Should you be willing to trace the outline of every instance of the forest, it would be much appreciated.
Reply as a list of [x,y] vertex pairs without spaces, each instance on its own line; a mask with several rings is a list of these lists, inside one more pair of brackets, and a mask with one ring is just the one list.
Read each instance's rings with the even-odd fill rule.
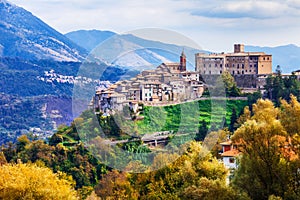
[[[155,127],[160,130],[170,130],[178,127],[176,115],[180,115],[181,106],[170,106],[151,111],[150,107],[145,107],[141,114],[145,121],[136,121],[135,126],[136,134],[129,138],[112,118],[101,114],[96,116],[92,111],[87,110],[74,120],[70,126],[61,125],[53,136],[47,140],[39,140],[32,135],[21,135],[15,143],[10,142],[1,146],[0,157],[0,173],[3,178],[0,182],[0,199],[173,199],[246,199],[264,199],[268,200],[291,199],[299,199],[300,193],[300,103],[297,98],[297,90],[291,89],[299,86],[299,82],[291,80],[292,88],[287,83],[289,79],[285,78],[278,79],[282,87],[289,87],[291,95],[275,98],[277,81],[270,77],[272,87],[268,94],[272,94],[272,101],[255,94],[248,96],[248,101],[240,100],[226,100],[227,105],[224,117],[211,118],[212,114],[209,109],[210,101],[198,101],[196,105],[200,108],[193,122],[197,126],[196,134],[188,138],[174,137],[170,136],[167,141],[170,145],[167,152],[162,146],[153,148],[144,144],[137,136],[143,135],[146,130]],[[221,161],[220,152],[221,148],[220,143],[229,139],[237,146],[238,153],[238,168],[228,177],[230,170],[226,168]],[[100,143],[108,140],[128,139],[127,143],[116,144],[114,148],[126,153],[130,158],[128,163],[118,156],[118,151],[111,151],[112,148],[103,149],[105,154],[96,154],[92,151],[96,143],[88,147],[87,142],[91,138]],[[205,147],[205,142],[211,135],[217,136],[217,140],[209,152]],[[224,126],[212,127],[211,119],[215,119]],[[111,167],[111,162],[118,163],[122,170]],[[153,155],[150,160],[144,160],[143,155]],[[153,124],[147,128],[148,123]]]
[[[242,115],[235,122],[236,131],[231,132],[226,128],[215,133],[219,135],[219,142],[223,141],[230,134],[232,139],[237,144],[242,155],[239,159],[239,167],[234,174],[230,184],[226,184],[227,169],[218,160],[218,144],[208,153],[204,152],[200,141],[190,141],[180,146],[182,155],[169,155],[160,151],[153,159],[152,165],[148,166],[137,160],[130,163],[126,166],[126,172],[118,171],[106,166],[93,156],[84,146],[77,137],[75,124],[70,127],[62,126],[56,134],[47,142],[21,135],[15,144],[11,143],[1,148],[1,175],[11,167],[10,171],[17,170],[13,173],[5,175],[5,182],[0,183],[0,198],[15,199],[19,196],[10,197],[5,195],[34,195],[40,192],[42,200],[43,187],[31,188],[34,183],[19,181],[14,192],[12,185],[16,183],[8,180],[18,178],[33,182],[41,176],[28,179],[22,176],[38,176],[38,173],[29,174],[25,172],[32,168],[39,170],[51,169],[52,176],[57,178],[47,180],[48,184],[57,181],[62,181],[66,183],[66,187],[57,188],[57,196],[60,192],[71,195],[67,198],[79,198],[84,199],[91,195],[98,196],[103,199],[297,199],[299,195],[299,169],[300,165],[299,154],[299,140],[300,124],[299,120],[300,114],[300,104],[295,97],[291,96],[291,101],[282,100],[278,108],[269,100],[259,100],[253,105],[251,111],[247,105]],[[145,173],[129,173],[138,168]],[[175,162],[166,163],[176,157]]]

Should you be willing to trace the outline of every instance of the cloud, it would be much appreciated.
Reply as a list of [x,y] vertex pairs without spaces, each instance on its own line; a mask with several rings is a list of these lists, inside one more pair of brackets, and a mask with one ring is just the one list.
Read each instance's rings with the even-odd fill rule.
[[224,1],[220,4],[211,4],[203,9],[195,10],[190,13],[193,15],[201,16],[211,18],[244,18],[263,19],[276,18],[281,17],[285,15],[298,14],[299,16],[299,11],[287,4],[287,2],[273,1],[257,1],[249,0],[239,1],[233,0],[235,1]]
[[293,43],[300,45],[298,37],[300,25],[300,0],[209,0],[163,0],[141,1],[129,0],[119,1],[97,0],[25,0],[9,0],[16,4],[25,8],[54,28],[63,33],[76,30],[85,29],[89,29],[110,30],[115,32],[122,33],[136,29],[153,27],[177,31],[189,37],[198,42],[201,47],[208,49],[221,49],[225,52],[229,47],[230,51],[233,42],[243,42],[254,45],[263,45]]

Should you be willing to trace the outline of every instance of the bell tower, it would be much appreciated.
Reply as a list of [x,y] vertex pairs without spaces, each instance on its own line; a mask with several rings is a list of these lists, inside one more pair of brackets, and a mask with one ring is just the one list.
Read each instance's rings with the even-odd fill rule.
[[186,71],[186,56],[184,52],[184,48],[183,50],[180,57],[180,69],[178,70],[182,71]]

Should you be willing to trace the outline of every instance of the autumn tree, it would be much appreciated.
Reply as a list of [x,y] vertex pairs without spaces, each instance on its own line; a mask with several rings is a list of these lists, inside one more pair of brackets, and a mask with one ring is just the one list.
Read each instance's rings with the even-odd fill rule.
[[103,199],[137,199],[137,194],[134,190],[127,178],[128,174],[124,172],[119,172],[116,170],[112,170],[112,171],[105,174],[99,182],[95,189],[96,194]]
[[280,109],[281,107],[280,118],[281,122],[290,136],[292,136],[296,134],[300,134],[300,104],[297,100],[295,96],[291,95],[290,98],[290,103],[289,103],[285,100],[283,100],[282,99]]
[[0,199],[14,200],[17,199],[32,199],[41,200],[54,199],[69,200],[78,199],[76,192],[73,188],[74,183],[71,178],[61,173],[55,174],[48,168],[43,167],[39,167],[33,164],[9,164],[0,166],[0,172],[1,176],[0,183]]
[[[153,163],[155,171],[150,171],[143,174],[134,174],[129,178],[139,193],[139,199],[214,199],[213,194],[219,194],[223,193],[224,198],[229,196],[229,199],[238,199],[237,194],[226,185],[225,180],[227,172],[222,163],[221,163],[207,151],[206,152],[199,142],[195,142],[193,141],[182,146],[183,155],[161,153],[156,156]],[[174,158],[178,158],[174,161],[169,163],[170,160],[174,160]]]
[[3,152],[1,150],[0,152],[0,166],[7,163],[7,161]]
[[[253,106],[252,116],[246,115],[240,120],[245,122],[236,130],[232,138],[233,141],[239,145],[239,149],[243,155],[240,161],[240,165],[235,175],[233,184],[242,190],[247,192],[250,197],[254,199],[267,199],[272,195],[293,199],[295,197],[299,194],[299,187],[294,185],[299,183],[299,178],[295,177],[297,170],[300,166],[298,161],[298,157],[290,146],[292,143],[289,139],[289,133],[287,129],[288,125],[284,125],[281,122],[285,121],[284,116],[285,116],[280,109],[275,107],[271,101],[267,100],[259,100]],[[289,108],[285,105],[286,110]]]

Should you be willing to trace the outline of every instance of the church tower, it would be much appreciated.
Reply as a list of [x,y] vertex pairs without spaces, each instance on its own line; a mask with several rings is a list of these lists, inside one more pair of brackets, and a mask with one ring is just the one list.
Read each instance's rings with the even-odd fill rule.
[[184,53],[184,50],[183,50],[180,57],[180,71],[186,71],[186,57]]

